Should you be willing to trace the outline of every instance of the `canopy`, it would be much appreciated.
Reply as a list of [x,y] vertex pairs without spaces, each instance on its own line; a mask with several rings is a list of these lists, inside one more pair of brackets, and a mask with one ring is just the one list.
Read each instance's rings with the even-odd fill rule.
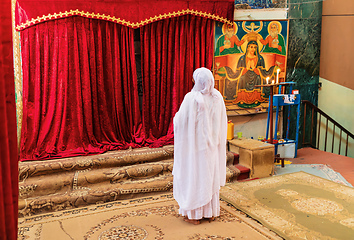
[[21,30],[31,26],[45,21],[72,16],[80,16],[111,21],[133,28],[138,28],[149,23],[163,19],[173,17],[189,14],[205,17],[229,24],[233,21],[234,5],[234,0],[202,0],[200,1],[190,0],[118,0],[114,1],[106,0],[17,0],[16,7],[16,29]]

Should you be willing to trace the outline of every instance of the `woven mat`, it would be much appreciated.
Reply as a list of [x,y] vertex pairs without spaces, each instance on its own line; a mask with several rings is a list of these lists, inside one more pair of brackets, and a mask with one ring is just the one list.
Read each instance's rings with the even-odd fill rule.
[[220,191],[221,198],[247,214],[278,234],[285,239],[353,239],[354,233],[354,189],[350,187],[304,172],[296,172],[252,181],[229,184]]
[[178,206],[173,197],[172,193],[165,194],[136,199],[112,202],[93,206],[39,215],[31,217],[19,218],[19,228],[18,239],[43,239],[47,240],[97,239],[101,240],[112,239],[164,239],[168,240],[179,239],[190,239],[194,240],[201,239],[239,239],[243,238],[250,239],[280,239],[277,235],[239,211],[225,202],[221,200],[221,216],[214,221],[203,220],[200,225],[193,225],[184,221],[182,217],[178,214]]

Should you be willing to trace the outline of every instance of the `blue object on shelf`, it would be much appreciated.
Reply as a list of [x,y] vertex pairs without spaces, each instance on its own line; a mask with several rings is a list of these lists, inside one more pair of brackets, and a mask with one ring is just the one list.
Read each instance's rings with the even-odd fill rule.
[[[276,140],[278,139],[277,133],[278,125],[279,111],[280,107],[284,106],[288,106],[287,117],[287,127],[285,137],[282,142],[276,141],[273,143],[275,146],[275,156],[278,152],[278,146],[288,144],[295,144],[295,150],[294,157],[298,156],[297,155],[298,139],[299,131],[300,109],[301,99],[300,94],[281,94],[281,87],[279,87],[279,94],[273,95],[273,105],[276,109],[276,113],[274,133],[269,133],[274,135],[273,139]],[[296,107],[297,108],[296,129],[296,134],[295,139],[289,139],[290,116],[290,112],[292,107]],[[270,109],[268,109],[268,117],[267,124],[266,139],[268,139],[269,131],[270,115],[273,111]],[[292,86],[296,82],[290,82],[290,87],[289,92],[292,92]],[[285,116],[285,111],[284,114]]]

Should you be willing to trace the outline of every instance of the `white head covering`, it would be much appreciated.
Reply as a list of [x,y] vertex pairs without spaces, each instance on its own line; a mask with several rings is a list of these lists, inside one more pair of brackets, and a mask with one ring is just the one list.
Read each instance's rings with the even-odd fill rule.
[[214,78],[212,73],[209,69],[202,67],[197,69],[196,69],[193,74],[193,78],[195,82],[195,84],[192,90],[201,92],[203,94],[211,93],[214,88]]
[[195,100],[199,103],[197,111],[203,110],[204,109],[205,99],[203,96],[210,94],[214,97],[218,97],[220,94],[214,87],[214,78],[212,72],[208,69],[204,67],[203,67],[196,69],[193,74],[193,78],[195,82],[195,84],[191,92],[194,96]]

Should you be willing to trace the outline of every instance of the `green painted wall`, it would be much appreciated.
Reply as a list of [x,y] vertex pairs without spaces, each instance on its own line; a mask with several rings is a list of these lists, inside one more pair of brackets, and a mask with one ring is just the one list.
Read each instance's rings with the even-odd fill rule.
[[[318,102],[318,90],[319,76],[320,58],[321,36],[322,10],[322,3],[317,0],[310,0],[306,1],[298,0],[289,0],[289,8],[288,12],[289,28],[287,72],[286,80],[296,82],[295,89],[298,89],[301,95],[301,100],[308,100],[317,106]],[[295,139],[296,128],[290,127],[290,132],[289,139]],[[291,113],[290,122],[296,122],[296,112],[294,108]],[[302,140],[302,135],[304,131],[302,127],[300,127],[299,136],[299,148],[301,148]],[[300,116],[300,126],[303,121],[303,115]],[[286,118],[284,118],[284,127],[286,127]]]

